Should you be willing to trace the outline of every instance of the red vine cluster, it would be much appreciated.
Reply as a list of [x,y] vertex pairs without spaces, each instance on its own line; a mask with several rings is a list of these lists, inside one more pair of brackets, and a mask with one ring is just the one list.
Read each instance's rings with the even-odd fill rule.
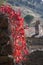
[[11,27],[10,25],[11,29],[11,35],[13,39],[13,44],[12,42],[13,50],[13,56],[17,63],[18,62],[24,60],[25,60],[25,55],[29,54],[28,53],[28,51],[26,45],[25,34],[23,24],[24,26],[24,20],[21,16],[19,12],[18,13],[8,5],[7,6],[3,5],[0,7],[0,12],[1,12],[8,15],[8,17],[10,21]]

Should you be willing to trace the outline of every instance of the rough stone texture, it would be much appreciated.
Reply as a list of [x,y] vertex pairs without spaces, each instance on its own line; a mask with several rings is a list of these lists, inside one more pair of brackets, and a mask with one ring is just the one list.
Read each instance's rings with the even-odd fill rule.
[[27,62],[26,60],[26,65],[43,65],[43,51],[37,51],[39,50],[35,51],[34,52],[30,54],[28,58],[29,58]]

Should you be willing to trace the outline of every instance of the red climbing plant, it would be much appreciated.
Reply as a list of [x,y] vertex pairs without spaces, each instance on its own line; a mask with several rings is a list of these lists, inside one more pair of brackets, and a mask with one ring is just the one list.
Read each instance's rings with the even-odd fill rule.
[[13,49],[13,56],[17,63],[18,62],[24,60],[25,60],[25,55],[29,54],[28,53],[28,51],[26,45],[25,34],[23,24],[24,26],[24,20],[21,16],[19,12],[18,13],[8,5],[2,5],[0,8],[0,12],[4,14],[8,15],[8,17],[10,21],[11,33],[11,35],[13,39],[12,47]]

